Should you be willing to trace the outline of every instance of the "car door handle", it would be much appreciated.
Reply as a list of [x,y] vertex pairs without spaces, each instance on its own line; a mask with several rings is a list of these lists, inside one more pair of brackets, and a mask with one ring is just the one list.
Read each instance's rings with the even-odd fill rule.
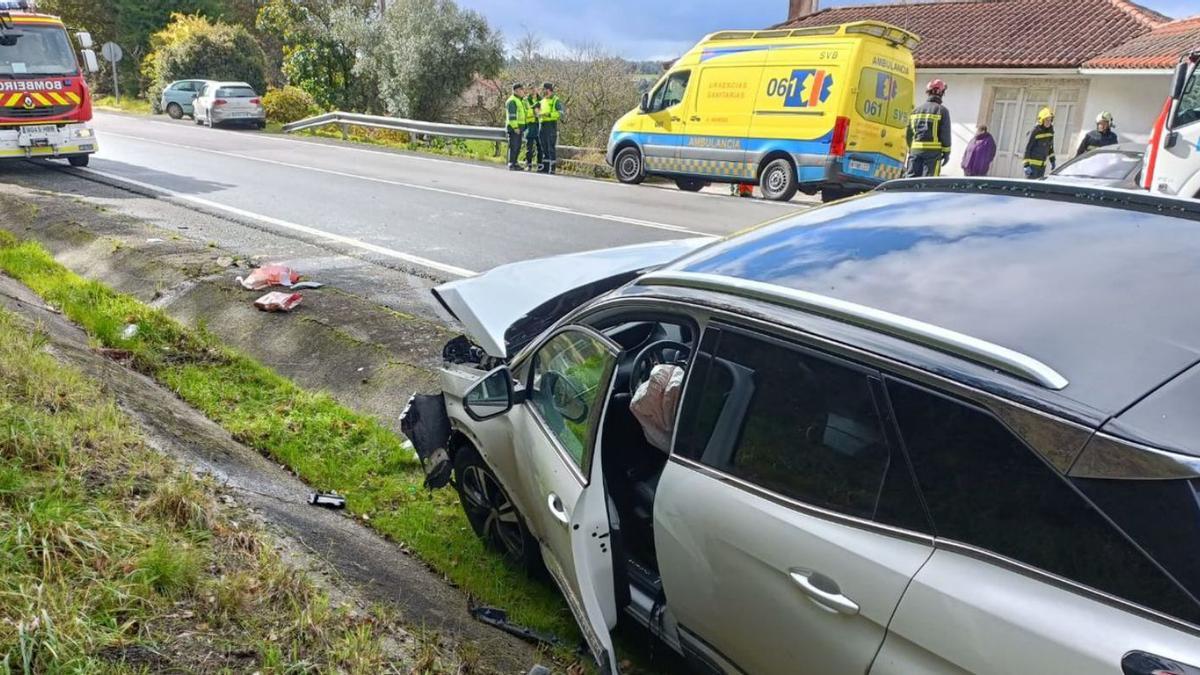
[[554,493],[549,493],[547,501],[547,505],[550,512],[555,519],[565,525],[569,524],[569,516],[560,497]]
[[886,142],[884,143],[885,147],[890,147],[888,148],[894,147],[894,143],[892,142]]
[[[793,569],[788,572],[790,577],[811,600],[820,607],[829,611],[850,616],[857,615],[861,609],[859,605],[838,591],[832,592],[824,590],[816,585],[812,578],[816,573],[800,569]],[[832,584],[835,588],[837,584]]]

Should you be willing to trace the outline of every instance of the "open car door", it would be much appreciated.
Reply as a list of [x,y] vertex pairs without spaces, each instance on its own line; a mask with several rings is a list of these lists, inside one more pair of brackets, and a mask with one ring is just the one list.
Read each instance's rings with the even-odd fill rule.
[[531,357],[524,383],[525,399],[510,412],[518,486],[526,504],[525,515],[538,536],[547,569],[562,590],[603,674],[618,672],[609,630],[616,622],[613,570],[605,487],[593,460],[605,406],[609,399],[620,348],[612,341],[587,327],[569,326],[548,337]]

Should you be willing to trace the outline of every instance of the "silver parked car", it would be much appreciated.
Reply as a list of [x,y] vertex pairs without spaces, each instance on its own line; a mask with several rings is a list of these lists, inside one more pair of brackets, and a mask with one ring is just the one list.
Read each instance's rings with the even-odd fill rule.
[[1145,144],[1123,143],[1097,148],[1072,159],[1060,166],[1045,178],[1046,181],[1094,187],[1107,187],[1136,190],[1142,188],[1140,184]]
[[206,82],[193,103],[193,117],[197,125],[203,124],[212,127],[227,123],[247,124],[262,129],[266,126],[265,110],[261,98],[249,84],[242,82]]
[[1133,192],[1004,179],[942,178],[892,181],[872,193],[802,213],[721,241],[698,239],[636,246],[515,264],[437,287],[434,294],[470,334],[447,344],[439,396],[414,396],[402,420],[434,487],[453,481],[474,531],[515,563],[550,570],[604,673],[620,667],[609,632],[620,622],[643,625],[702,673],[857,674],[1200,673],[1200,330],[1187,290],[1200,289],[1200,204]]

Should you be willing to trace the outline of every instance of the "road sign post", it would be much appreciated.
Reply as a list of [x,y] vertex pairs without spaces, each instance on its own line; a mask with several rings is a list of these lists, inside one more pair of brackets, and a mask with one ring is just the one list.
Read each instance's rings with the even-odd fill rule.
[[119,45],[111,41],[105,43],[101,49],[102,56],[111,63],[115,101],[119,104],[120,100],[119,84],[117,64],[123,57],[123,51]]

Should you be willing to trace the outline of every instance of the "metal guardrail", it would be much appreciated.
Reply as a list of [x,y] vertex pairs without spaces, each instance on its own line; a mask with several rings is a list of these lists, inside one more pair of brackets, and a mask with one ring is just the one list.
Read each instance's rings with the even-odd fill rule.
[[366,127],[408,132],[422,135],[502,142],[508,138],[504,128],[448,124],[336,111],[308,118],[284,125],[282,130],[287,133],[308,129],[332,125],[340,126],[345,136],[349,126]]

